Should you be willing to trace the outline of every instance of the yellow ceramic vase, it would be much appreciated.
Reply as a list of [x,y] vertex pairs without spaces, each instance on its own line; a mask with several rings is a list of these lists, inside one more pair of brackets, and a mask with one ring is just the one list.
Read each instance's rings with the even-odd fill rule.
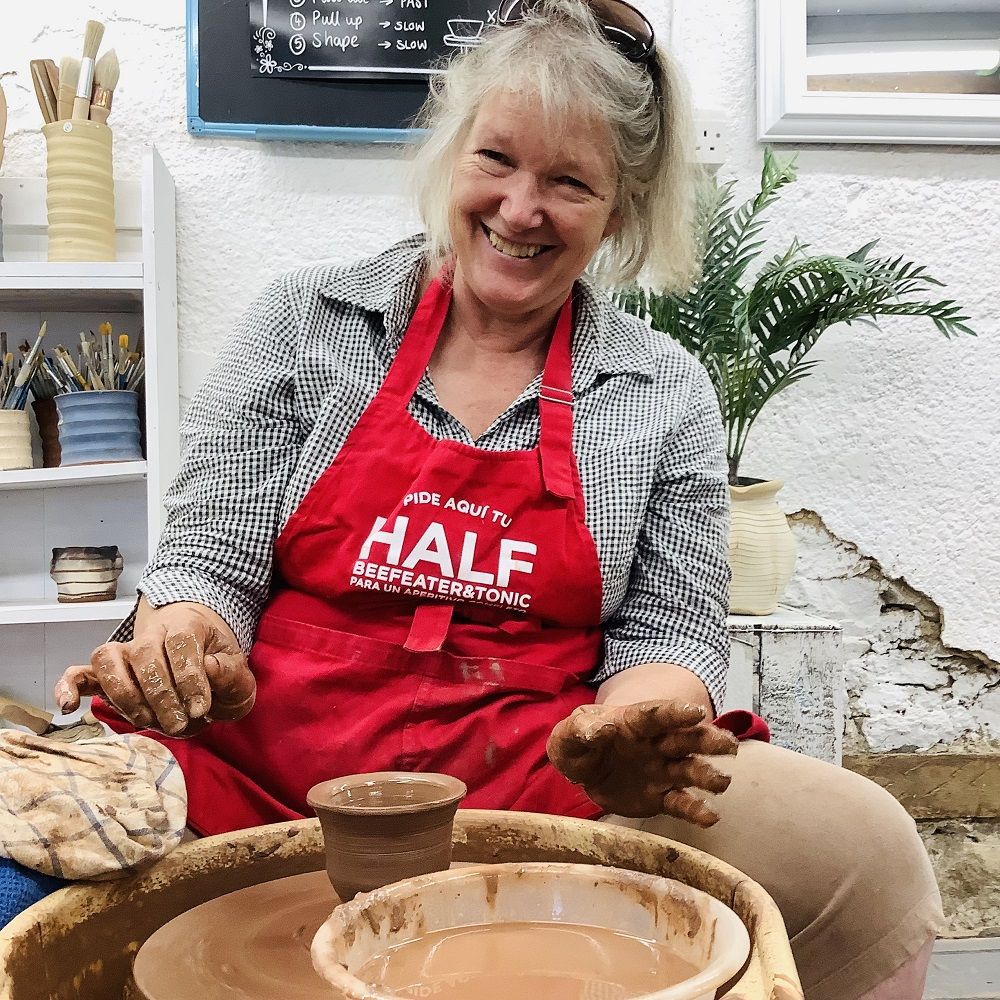
[[112,261],[116,259],[114,188],[112,168],[112,133],[108,125],[87,121],[71,120],[46,124],[43,128],[47,149],[48,260],[55,262]]
[[731,500],[730,561],[732,576],[730,591],[730,611],[734,614],[762,615],[774,612],[794,571],[796,555],[796,542],[784,514],[779,508],[775,498],[783,483],[777,480],[730,487]]

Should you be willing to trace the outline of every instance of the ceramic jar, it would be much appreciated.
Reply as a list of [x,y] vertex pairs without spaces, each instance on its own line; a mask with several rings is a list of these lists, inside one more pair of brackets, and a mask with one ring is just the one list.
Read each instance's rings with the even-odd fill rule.
[[60,463],[60,447],[58,433],[58,414],[54,398],[34,399],[32,404],[42,448],[42,467],[47,468],[59,467]]
[[60,446],[61,450],[60,466],[68,466],[93,463],[134,461],[142,460],[137,393],[123,390],[106,390],[65,393],[56,397]]
[[106,124],[71,119],[42,126],[47,152],[48,260],[61,262],[114,261],[116,257],[115,205],[112,167],[112,131]]
[[85,603],[112,600],[117,596],[117,581],[123,569],[123,560],[117,546],[80,546],[74,547],[53,548],[50,575],[57,585],[59,603]]
[[761,615],[773,613],[794,572],[796,556],[796,542],[784,514],[779,508],[775,498],[783,483],[779,480],[766,481],[747,481],[746,485],[730,486],[731,502],[731,520],[729,558],[732,575],[730,590],[730,611],[734,614]]
[[32,467],[32,456],[29,417],[27,410],[0,410],[0,470],[11,470],[28,469]]

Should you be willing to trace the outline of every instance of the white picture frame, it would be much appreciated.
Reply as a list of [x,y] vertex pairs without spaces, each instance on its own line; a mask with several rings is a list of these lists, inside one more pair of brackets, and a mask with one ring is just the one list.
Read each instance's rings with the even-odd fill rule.
[[873,94],[808,91],[806,76],[806,0],[757,0],[757,38],[758,136],[761,141],[780,143],[870,143],[956,145],[981,145],[1000,144],[1000,95]]

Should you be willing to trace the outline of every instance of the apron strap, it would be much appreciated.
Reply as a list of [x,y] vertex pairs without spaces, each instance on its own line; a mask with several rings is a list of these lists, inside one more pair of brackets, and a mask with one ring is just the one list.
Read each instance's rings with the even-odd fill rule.
[[408,636],[404,644],[405,649],[415,652],[429,652],[441,650],[447,635],[454,609],[453,604],[441,603],[425,603],[416,607]]
[[572,293],[561,308],[547,357],[539,393],[539,450],[543,481],[548,493],[565,500],[573,499],[576,492],[576,469],[573,448],[573,404],[571,351],[572,331]]
[[379,394],[390,397],[405,407],[409,402],[427,367],[448,313],[452,296],[451,289],[439,276],[433,280],[421,298],[402,339]]

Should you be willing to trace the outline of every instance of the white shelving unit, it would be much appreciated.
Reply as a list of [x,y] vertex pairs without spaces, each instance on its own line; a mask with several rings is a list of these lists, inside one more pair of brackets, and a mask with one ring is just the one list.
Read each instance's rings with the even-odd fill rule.
[[[4,261],[0,262],[0,329],[7,329],[11,342],[32,338],[43,319],[48,321],[47,345],[77,341],[79,329],[94,329],[107,318],[116,330],[142,339],[147,373],[143,395],[145,461],[44,469],[38,439],[33,470],[0,471],[0,691],[51,708],[51,688],[67,664],[87,662],[91,651],[131,609],[138,577],[160,533],[163,494],[179,463],[176,319],[176,253],[173,181],[155,148],[147,147],[140,179],[116,178],[117,262],[49,263],[46,259],[45,179],[1,177]],[[117,544],[125,560],[116,601],[60,605],[48,570],[53,546]]]

